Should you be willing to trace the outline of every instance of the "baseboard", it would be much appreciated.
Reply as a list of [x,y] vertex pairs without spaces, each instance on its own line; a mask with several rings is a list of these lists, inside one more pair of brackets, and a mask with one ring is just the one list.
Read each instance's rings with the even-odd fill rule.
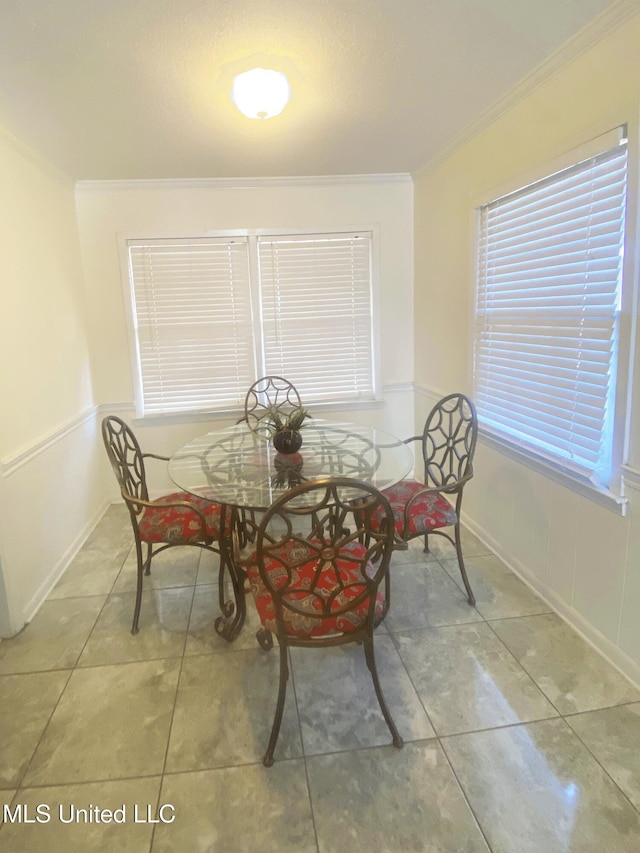
[[461,521],[481,541],[521,580],[534,592],[559,616],[568,624],[596,651],[636,688],[640,690],[640,665],[634,661],[618,647],[596,629],[582,616],[556,593],[543,584],[520,562],[502,548],[499,542],[463,512]]
[[109,498],[105,498],[98,509],[85,525],[82,530],[61,557],[35,593],[25,606],[24,611],[25,624],[30,622],[80,550],[112,502]]

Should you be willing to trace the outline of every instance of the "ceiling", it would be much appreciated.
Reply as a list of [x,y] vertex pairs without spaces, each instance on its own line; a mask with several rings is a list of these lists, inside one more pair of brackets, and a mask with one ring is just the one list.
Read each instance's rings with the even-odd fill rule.
[[[0,14],[0,124],[75,180],[266,177],[414,172],[457,139],[491,107],[595,18],[594,29],[615,17],[616,8],[630,4],[608,0],[264,0],[4,0]],[[242,117],[229,99],[232,75],[259,64],[286,71],[292,84],[292,99],[281,116],[260,122]]]

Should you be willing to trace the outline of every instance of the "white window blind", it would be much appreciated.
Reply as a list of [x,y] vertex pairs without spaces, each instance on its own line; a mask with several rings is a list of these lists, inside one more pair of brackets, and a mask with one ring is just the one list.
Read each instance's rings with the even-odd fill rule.
[[284,375],[297,387],[305,403],[374,399],[372,232],[364,231],[297,235],[239,236],[130,240],[126,244],[131,297],[138,413],[144,415],[236,409],[243,405],[247,389],[260,375]]
[[626,183],[626,144],[622,144],[480,208],[474,354],[474,394],[482,426],[600,485],[607,485],[610,477]]
[[258,248],[265,374],[286,375],[302,393],[305,401],[317,401],[361,398],[372,400],[374,393],[372,291],[371,280],[371,236],[369,232],[298,236],[259,237]]
[[254,355],[249,280],[248,242],[246,238],[230,239],[163,239],[128,242],[130,280],[132,285],[133,310],[143,414],[206,410],[240,405],[254,377]]

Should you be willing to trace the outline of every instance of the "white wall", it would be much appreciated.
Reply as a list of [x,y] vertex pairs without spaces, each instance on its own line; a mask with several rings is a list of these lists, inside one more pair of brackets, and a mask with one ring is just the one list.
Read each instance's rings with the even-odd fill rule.
[[[105,411],[110,409],[131,421],[133,414],[134,390],[127,334],[125,301],[118,250],[118,237],[199,235],[219,229],[264,228],[317,228],[378,225],[380,236],[379,304],[382,378],[385,406],[351,412],[340,412],[338,416],[373,424],[400,435],[410,435],[413,428],[413,323],[413,184],[407,175],[375,179],[297,180],[227,186],[214,182],[176,182],[88,183],[78,185],[76,196],[87,297],[90,310],[90,334],[93,357],[95,392]],[[186,422],[160,426],[155,422],[135,424],[142,445],[160,453],[170,453],[191,437],[222,422]]]
[[0,345],[0,396],[3,401],[3,415],[0,419],[0,637],[12,634],[28,620],[104,506],[97,477],[90,364],[73,187],[8,134],[0,130],[0,226],[3,250],[3,276]]
[[[377,224],[381,234],[379,305],[385,406],[341,415],[409,434],[413,423],[413,353],[411,311],[413,298],[412,183],[409,178],[329,183],[222,187],[215,185],[148,184],[84,186],[76,190],[52,168],[3,130],[0,134],[0,172],[3,188],[0,211],[3,236],[5,280],[0,347],[3,367],[0,388],[5,405],[0,423],[0,638],[17,632],[33,615],[109,503],[120,498],[99,437],[99,419],[109,411],[133,419],[133,389],[118,246],[118,235],[191,234],[226,228],[359,226]],[[228,421],[185,421],[167,426],[136,424],[142,445],[167,455],[189,438]],[[158,466],[150,488],[164,488],[168,483],[164,466]]]
[[[640,90],[640,14],[563,68],[455,152],[415,177],[415,334],[416,382],[424,391],[417,396],[416,417],[420,424],[428,402],[440,393],[471,388],[470,321],[473,302],[472,228],[474,201],[492,188],[501,189],[590,139],[624,122],[629,122],[630,152],[631,233],[635,236],[638,187],[638,138]],[[626,519],[509,457],[485,441],[479,443],[476,478],[467,489],[465,507],[469,523],[497,552],[628,675],[640,683],[640,413],[640,348],[636,346],[635,377],[629,400],[631,415],[628,480],[629,514]],[[626,257],[626,272],[633,280],[637,275],[637,242],[633,240]],[[638,307],[627,306],[625,322],[631,325]]]

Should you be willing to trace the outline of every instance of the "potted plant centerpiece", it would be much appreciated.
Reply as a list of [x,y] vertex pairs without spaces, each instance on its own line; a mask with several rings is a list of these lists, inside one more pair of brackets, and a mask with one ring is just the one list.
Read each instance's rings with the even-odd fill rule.
[[305,420],[308,416],[308,411],[302,407],[298,407],[286,414],[278,411],[273,413],[270,418],[271,424],[271,436],[274,447],[279,453],[286,454],[291,454],[297,452],[302,444],[302,437],[300,430]]

